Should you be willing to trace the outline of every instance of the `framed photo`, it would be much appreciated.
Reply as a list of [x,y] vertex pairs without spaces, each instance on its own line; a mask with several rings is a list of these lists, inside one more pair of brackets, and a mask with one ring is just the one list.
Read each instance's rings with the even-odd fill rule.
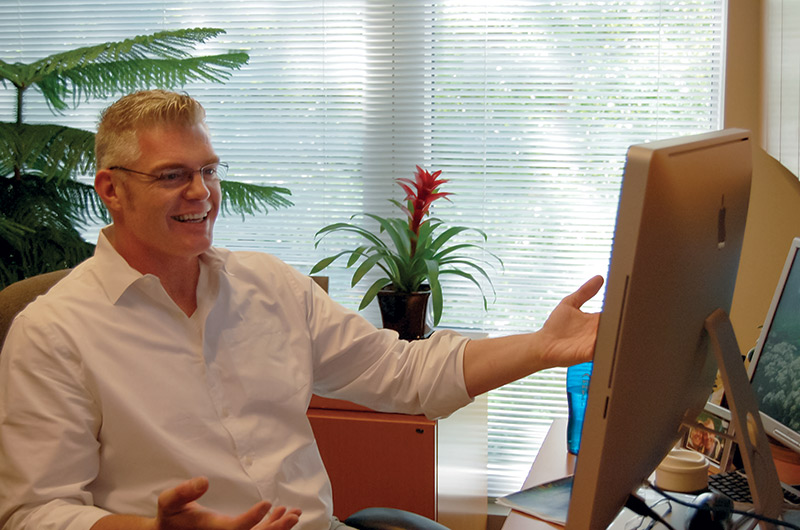
[[731,434],[730,422],[705,410],[697,417],[697,423],[706,429],[690,427],[683,440],[683,447],[704,454],[709,460],[712,473],[727,471],[730,463],[731,446],[733,442],[721,436],[714,435],[711,431],[727,434]]

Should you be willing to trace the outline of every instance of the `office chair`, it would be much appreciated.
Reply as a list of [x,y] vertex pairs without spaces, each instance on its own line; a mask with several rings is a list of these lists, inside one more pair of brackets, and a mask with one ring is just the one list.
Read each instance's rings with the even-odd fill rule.
[[[71,269],[65,269],[35,276],[18,281],[0,290],[0,350],[15,315],[39,295],[47,292],[52,286],[69,273]],[[442,525],[420,515],[394,508],[367,508],[352,515],[344,521],[347,525],[360,530],[449,530]],[[327,277],[314,277],[313,279],[327,292]]]
[[52,286],[72,270],[70,268],[56,271],[45,273],[18,281],[5,287],[0,292],[0,349],[4,341],[8,330],[15,316],[39,295],[47,292]]
[[350,516],[344,521],[346,525],[350,526],[359,530],[448,530],[445,526],[420,515],[400,509],[390,508],[380,508],[376,507],[363,509]]

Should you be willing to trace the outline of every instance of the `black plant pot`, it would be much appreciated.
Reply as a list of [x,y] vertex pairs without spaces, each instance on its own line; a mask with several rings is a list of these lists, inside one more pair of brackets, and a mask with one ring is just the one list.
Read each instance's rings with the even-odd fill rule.
[[401,339],[410,340],[426,338],[428,330],[426,323],[428,301],[431,293],[430,289],[416,292],[397,292],[390,286],[379,291],[377,296],[384,328],[391,329],[397,331]]

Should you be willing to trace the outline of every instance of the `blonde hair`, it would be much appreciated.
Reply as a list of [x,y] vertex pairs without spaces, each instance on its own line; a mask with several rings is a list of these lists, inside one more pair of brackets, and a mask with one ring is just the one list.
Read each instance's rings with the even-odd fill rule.
[[205,122],[205,110],[200,103],[188,95],[162,90],[148,90],[133,93],[121,98],[106,109],[101,115],[95,140],[95,152],[97,168],[101,169],[115,165],[124,165],[132,163],[139,158],[140,153],[137,136],[137,132],[143,128],[161,125],[194,126],[201,123],[207,130]]

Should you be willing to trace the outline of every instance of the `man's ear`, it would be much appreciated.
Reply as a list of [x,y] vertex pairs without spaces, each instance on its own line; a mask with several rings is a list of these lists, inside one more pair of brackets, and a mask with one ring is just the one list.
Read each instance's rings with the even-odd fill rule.
[[97,171],[94,182],[94,187],[96,192],[107,208],[112,214],[120,210],[121,206],[120,199],[121,185],[121,181],[113,177],[112,171],[107,169]]

